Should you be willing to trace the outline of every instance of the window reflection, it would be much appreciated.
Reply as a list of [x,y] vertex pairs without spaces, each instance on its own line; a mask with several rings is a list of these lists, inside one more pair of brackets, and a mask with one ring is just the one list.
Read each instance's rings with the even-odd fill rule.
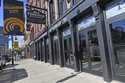
[[78,29],[79,31],[84,29],[87,28],[94,26],[95,26],[96,22],[96,21],[95,17],[91,16],[86,18],[85,18],[80,21],[82,22],[79,22],[78,27]]
[[125,20],[123,20],[115,22],[110,25],[111,29],[111,33],[113,45],[114,49],[113,47],[114,52],[114,56],[115,62],[114,61],[115,65],[115,72],[116,76],[120,76],[121,79],[121,77],[125,78],[125,71],[124,73],[125,67]]
[[69,29],[68,29],[63,32],[63,36],[67,36],[71,34],[71,30]]
[[117,15],[121,14],[125,12],[125,1],[123,0],[115,0],[114,2],[110,3],[106,6],[106,17],[107,19]]
[[116,22],[115,22],[111,24],[112,37],[113,43],[118,44],[125,44],[125,20],[120,21]]

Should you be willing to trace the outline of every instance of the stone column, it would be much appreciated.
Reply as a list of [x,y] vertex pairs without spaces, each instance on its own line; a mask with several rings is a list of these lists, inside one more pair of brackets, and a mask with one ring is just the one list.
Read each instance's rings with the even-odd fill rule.
[[33,59],[35,55],[36,57],[36,53],[35,42],[33,42],[33,50],[34,54],[33,52]]
[[73,53],[75,61],[74,59],[74,65],[75,71],[80,71],[80,65],[78,55],[78,50],[77,46],[78,48],[77,41],[77,32],[76,27],[74,27],[72,22],[70,20],[69,22],[69,26],[71,31],[72,45]]
[[51,33],[48,33],[49,37],[49,52],[50,58],[50,62],[53,66],[54,63],[54,59],[53,50],[53,44],[52,37]]
[[106,35],[106,30],[104,17],[103,10],[99,5],[100,4],[95,3],[92,7],[94,14],[94,15],[96,19],[96,23],[97,33],[99,44],[100,52],[102,63],[103,69],[102,67],[104,79],[106,81],[111,81],[111,76],[112,78],[111,74],[112,76],[111,69],[110,56],[109,57],[108,47]]
[[60,60],[59,58],[59,63],[61,67],[64,67],[64,59],[63,54],[64,56],[63,51],[62,39],[62,35],[60,30],[58,28],[57,30],[58,42],[58,47],[59,45],[58,49],[59,47],[58,51],[59,49],[59,56]]
[[36,56],[36,60],[38,60],[38,51],[36,50],[38,50],[37,46],[37,42],[35,42],[35,46]]
[[47,62],[47,58],[46,47],[46,40],[47,39],[43,38],[44,46],[44,62],[46,63]]

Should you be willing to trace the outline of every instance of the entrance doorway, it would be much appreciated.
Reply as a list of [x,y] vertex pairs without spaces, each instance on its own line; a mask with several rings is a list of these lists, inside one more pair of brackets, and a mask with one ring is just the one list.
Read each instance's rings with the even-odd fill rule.
[[72,44],[71,37],[69,36],[65,38],[64,39],[64,47],[65,61],[65,65],[68,67],[73,68],[74,66],[74,57],[72,53]]
[[64,52],[64,56],[65,66],[70,68],[74,68],[74,57],[72,51],[72,46],[71,33],[70,29],[68,29],[64,31],[63,34],[63,38]]
[[113,62],[113,68],[114,72],[113,73],[117,79],[119,79],[125,82],[125,19],[121,20],[119,20],[111,23],[110,26],[111,37],[112,43],[112,53],[113,51],[112,59],[111,59]]
[[85,29],[81,31],[78,32],[78,36],[79,40],[78,38],[79,42],[79,53],[81,65],[81,70],[83,71],[85,70],[98,71],[100,75],[102,73],[102,69],[101,58],[99,48],[98,40],[97,36],[97,32],[95,28],[88,28],[86,29]]

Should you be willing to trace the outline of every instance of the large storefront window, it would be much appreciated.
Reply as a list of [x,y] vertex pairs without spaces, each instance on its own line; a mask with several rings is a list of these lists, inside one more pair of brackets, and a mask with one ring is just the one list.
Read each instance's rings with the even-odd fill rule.
[[124,76],[125,78],[125,20],[120,20],[122,21],[112,22],[114,23],[110,24],[111,34],[114,50],[114,54],[115,64],[115,74],[118,76]]
[[[112,59],[110,59],[112,63],[112,65],[113,77],[119,79],[117,80],[121,80],[121,81],[125,79],[125,20],[119,20],[125,18],[120,16],[123,15],[125,12],[125,0],[113,0],[113,1],[107,4],[106,7],[106,22],[108,23],[109,27],[110,28],[106,27],[107,30],[111,30],[110,31],[111,34],[109,34],[107,31],[107,35],[112,35],[111,36],[112,43],[110,44],[109,42],[109,45],[112,46],[108,48],[113,52],[111,52],[109,51],[111,55],[110,54],[111,58]],[[110,40],[110,38],[111,37],[106,37],[109,38],[108,40]]]
[[73,53],[72,50],[72,45],[71,34],[71,30],[69,28],[63,31],[63,38],[64,52],[65,66],[72,68],[74,68],[74,57],[72,53]]
[[107,19],[117,15],[121,14],[125,12],[125,0],[115,0],[115,1],[111,3],[106,6],[106,17]]
[[78,31],[82,30],[86,28],[88,28],[94,26],[95,26],[96,22],[95,17],[91,16],[89,17],[87,17],[81,20],[80,21],[77,26],[78,26]]
[[98,72],[99,75],[102,74],[102,69],[101,58],[99,48],[97,33],[96,26],[95,28],[96,21],[94,17],[92,16],[85,18],[79,21],[77,25],[78,34],[79,46],[80,51],[79,49],[79,54],[80,58],[79,56],[81,63],[81,68],[83,71],[88,70],[94,71],[95,73],[95,71]]

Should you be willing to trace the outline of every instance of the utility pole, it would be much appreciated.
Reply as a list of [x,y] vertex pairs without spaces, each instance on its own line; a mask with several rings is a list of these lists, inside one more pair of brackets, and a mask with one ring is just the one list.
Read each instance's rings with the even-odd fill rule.
[[14,65],[14,54],[13,45],[14,39],[13,41],[13,36],[11,36],[12,40],[12,65]]

